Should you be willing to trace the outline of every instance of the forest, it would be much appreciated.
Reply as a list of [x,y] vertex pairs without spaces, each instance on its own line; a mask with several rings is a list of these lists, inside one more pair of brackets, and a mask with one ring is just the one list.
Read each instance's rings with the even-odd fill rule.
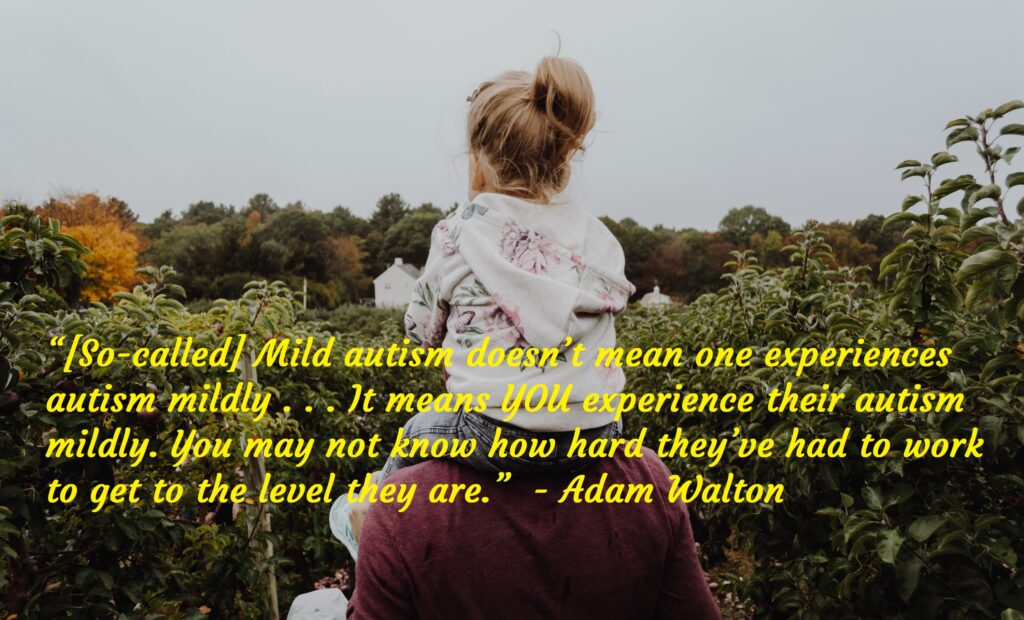
[[[20,213],[61,220],[65,231],[92,250],[83,258],[90,267],[79,293],[87,300],[102,300],[137,283],[136,267],[168,265],[176,269],[173,281],[183,286],[192,300],[239,296],[246,282],[257,279],[280,280],[299,291],[307,280],[309,308],[328,309],[373,298],[372,280],[398,257],[418,267],[425,263],[432,228],[454,205],[445,210],[428,203],[413,207],[395,193],[381,196],[368,217],[360,217],[341,205],[329,211],[313,210],[298,202],[280,206],[266,194],[256,194],[242,207],[200,201],[184,207],[178,215],[167,210],[150,223],[140,223],[137,214],[121,199],[90,194],[64,195],[33,206],[8,202],[0,213]],[[714,232],[656,226],[648,228],[631,219],[601,218],[623,246],[627,260],[627,276],[637,287],[637,298],[655,286],[682,302],[718,288],[730,253],[741,248],[754,251],[765,267],[783,267],[787,261],[782,249],[793,241],[793,226],[762,208],[749,205],[730,209]],[[883,216],[872,214],[852,222],[815,223],[833,249],[837,263],[844,266],[868,266],[875,275],[882,257],[898,245],[901,225],[882,229]],[[685,207],[672,218],[686,221]]]

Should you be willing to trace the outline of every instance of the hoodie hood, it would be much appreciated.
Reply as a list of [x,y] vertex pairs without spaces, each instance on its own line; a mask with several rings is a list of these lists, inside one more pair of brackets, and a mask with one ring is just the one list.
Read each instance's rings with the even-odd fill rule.
[[538,347],[563,346],[567,336],[577,342],[593,329],[600,318],[621,313],[635,288],[624,276],[624,256],[620,245],[604,224],[590,213],[570,202],[539,204],[500,194],[481,193],[450,216],[449,229],[467,266],[511,324],[519,329],[521,344]]
[[[436,225],[426,266],[415,284],[405,318],[407,337],[416,346],[450,348],[452,362],[445,367],[447,389],[454,394],[477,394],[490,402],[480,413],[531,431],[557,432],[600,427],[614,422],[614,412],[586,411],[582,404],[587,395],[620,392],[626,381],[621,367],[597,362],[601,350],[616,346],[615,315],[622,311],[634,288],[624,276],[624,256],[620,244],[597,218],[568,201],[542,205],[503,195],[486,193],[478,195]],[[569,411],[506,412],[499,400],[514,385],[573,387],[567,394]],[[529,347],[562,349],[580,344],[584,347],[573,351],[573,362],[523,366],[474,363],[471,353]]]

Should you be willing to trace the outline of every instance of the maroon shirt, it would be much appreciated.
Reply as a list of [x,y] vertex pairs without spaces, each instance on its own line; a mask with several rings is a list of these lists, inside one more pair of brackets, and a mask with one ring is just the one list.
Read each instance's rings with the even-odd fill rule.
[[[721,618],[699,563],[685,505],[666,501],[670,483],[665,465],[647,449],[643,459],[619,457],[597,462],[585,472],[588,486],[607,472],[607,483],[653,483],[653,503],[630,504],[557,504],[571,476],[523,478],[498,484],[493,476],[446,461],[429,461],[395,472],[388,483],[417,483],[416,497],[407,511],[399,514],[394,504],[373,504],[361,536],[356,574],[356,588],[348,608],[348,619],[467,618]],[[481,484],[490,503],[431,504],[426,500],[431,486],[437,483]],[[535,494],[535,488],[549,489],[546,494]]]

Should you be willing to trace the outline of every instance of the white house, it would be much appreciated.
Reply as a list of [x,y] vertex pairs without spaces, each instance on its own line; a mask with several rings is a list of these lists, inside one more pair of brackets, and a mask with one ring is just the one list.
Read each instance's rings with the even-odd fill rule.
[[374,279],[375,299],[375,307],[406,307],[410,302],[416,281],[420,274],[420,270],[413,266],[404,263],[402,258],[395,258],[394,263]]
[[653,291],[644,295],[639,302],[640,305],[645,306],[667,305],[671,303],[671,299],[669,296],[665,295],[660,292],[660,287],[656,285],[653,290]]

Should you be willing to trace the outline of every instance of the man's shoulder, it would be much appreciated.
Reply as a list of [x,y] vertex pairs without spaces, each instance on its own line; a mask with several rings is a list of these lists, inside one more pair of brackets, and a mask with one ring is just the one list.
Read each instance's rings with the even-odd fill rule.
[[603,459],[587,472],[587,478],[596,477],[606,473],[610,481],[633,484],[649,484],[658,490],[663,497],[667,497],[671,482],[669,469],[657,454],[649,448],[643,446],[640,457],[619,455],[611,459]]
[[649,475],[660,481],[667,483],[669,482],[670,471],[667,466],[657,454],[651,448],[642,447],[642,457],[638,459],[637,458],[629,459],[635,463],[637,467],[643,467]]

